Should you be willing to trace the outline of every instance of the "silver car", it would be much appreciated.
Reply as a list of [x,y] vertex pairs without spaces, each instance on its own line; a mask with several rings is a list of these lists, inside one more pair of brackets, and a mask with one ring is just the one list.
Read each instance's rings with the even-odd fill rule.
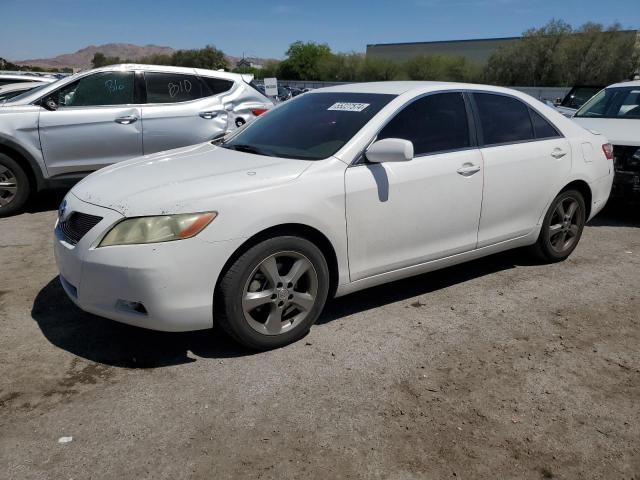
[[23,206],[31,192],[47,188],[67,185],[102,167],[135,157],[212,140],[240,127],[273,106],[272,102],[251,85],[252,77],[228,72],[176,67],[126,64],[117,65],[86,71],[15,97],[0,105],[0,217],[13,214]]

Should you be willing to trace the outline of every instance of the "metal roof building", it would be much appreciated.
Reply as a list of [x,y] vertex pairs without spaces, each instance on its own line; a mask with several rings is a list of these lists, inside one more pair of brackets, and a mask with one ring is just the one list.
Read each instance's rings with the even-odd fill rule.
[[[419,55],[430,55],[461,56],[473,62],[481,64],[486,62],[492,53],[504,46],[508,46],[521,41],[521,37],[507,37],[499,38],[441,41],[375,44],[367,44],[366,55],[391,60],[397,62],[402,62]],[[636,49],[640,44],[640,30],[626,30],[621,33],[636,36]]]

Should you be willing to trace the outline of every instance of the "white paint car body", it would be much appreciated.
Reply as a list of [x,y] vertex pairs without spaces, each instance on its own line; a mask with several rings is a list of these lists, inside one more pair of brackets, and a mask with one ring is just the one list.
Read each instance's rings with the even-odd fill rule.
[[[317,161],[271,157],[231,150],[206,143],[134,159],[97,171],[75,186],[66,197],[62,221],[75,211],[103,218],[73,246],[56,226],[55,253],[64,288],[71,299],[86,311],[132,325],[166,331],[183,331],[212,327],[214,292],[229,259],[251,239],[263,232],[275,232],[285,226],[319,234],[330,244],[335,296],[339,296],[379,284],[452,265],[508,249],[536,243],[544,215],[553,199],[565,186],[577,181],[591,192],[588,217],[598,214],[608,199],[612,178],[612,162],[606,159],[600,147],[606,140],[585,130],[537,100],[516,91],[488,86],[426,82],[388,82],[346,85],[309,92],[265,114],[264,118],[305,98],[326,93],[360,93],[396,95],[333,155]],[[403,107],[418,98],[445,92],[488,92],[515,98],[546,116],[562,135],[557,138],[486,147],[474,146],[462,150],[421,156],[405,162],[357,163],[383,126]],[[107,232],[125,218],[216,211],[218,216],[195,237],[173,242],[99,247]],[[145,304],[145,314],[122,307],[121,300]],[[264,121],[260,117],[247,131]]]

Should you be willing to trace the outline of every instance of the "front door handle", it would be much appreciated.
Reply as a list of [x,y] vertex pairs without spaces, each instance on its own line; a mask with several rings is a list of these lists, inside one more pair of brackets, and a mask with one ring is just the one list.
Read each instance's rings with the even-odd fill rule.
[[559,148],[557,148],[552,151],[551,156],[556,159],[558,159],[564,157],[567,153],[567,152]]
[[134,115],[130,115],[126,116],[115,118],[115,122],[120,124],[127,125],[134,123],[138,120],[138,117]]
[[457,170],[457,173],[463,176],[467,177],[471,176],[479,171],[480,171],[481,166],[468,163],[465,163],[462,167]]
[[216,117],[217,116],[217,112],[213,111],[204,111],[199,113],[199,116],[205,119],[212,119]]

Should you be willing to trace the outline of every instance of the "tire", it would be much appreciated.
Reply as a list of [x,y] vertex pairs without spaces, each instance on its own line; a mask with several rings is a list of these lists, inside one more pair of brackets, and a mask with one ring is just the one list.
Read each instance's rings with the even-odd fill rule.
[[23,208],[30,195],[30,185],[29,180],[23,168],[17,162],[7,155],[0,153],[0,218],[16,214]]
[[532,249],[534,254],[540,259],[548,263],[559,262],[568,258],[576,247],[581,237],[586,219],[586,211],[584,199],[581,193],[576,190],[568,190],[562,192],[553,200],[545,216],[539,237]]
[[281,347],[296,341],[306,335],[321,313],[329,292],[329,272],[326,260],[319,248],[306,239],[295,236],[282,236],[263,241],[252,247],[235,260],[231,266],[225,271],[216,291],[214,301],[214,320],[238,343],[255,350],[267,350]]

